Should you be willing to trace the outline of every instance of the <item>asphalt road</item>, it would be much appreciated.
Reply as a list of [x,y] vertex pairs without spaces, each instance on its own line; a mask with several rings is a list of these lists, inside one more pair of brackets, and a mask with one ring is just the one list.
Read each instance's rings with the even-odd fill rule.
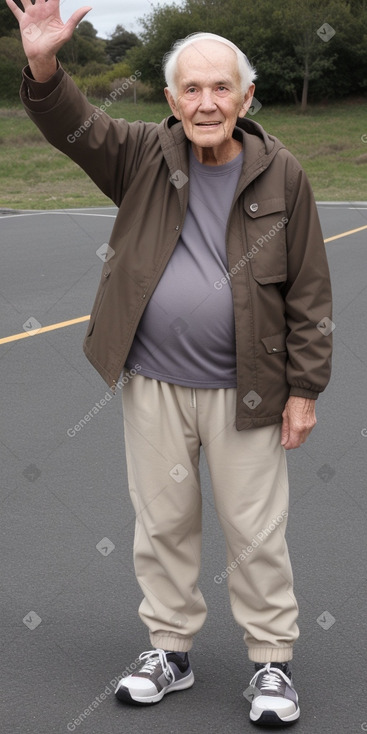
[[[151,732],[182,734],[241,734],[255,730],[248,720],[249,705],[243,695],[253,671],[242,642],[242,632],[232,618],[225,582],[218,585],[213,578],[226,567],[224,543],[213,506],[207,467],[202,463],[204,510],[203,560],[200,586],[209,607],[207,622],[197,638],[191,656],[196,682],[192,689],[166,697],[159,705],[142,709],[120,705],[112,695],[114,680],[133,664],[140,652],[150,648],[147,633],[136,612],[142,596],[131,567],[134,518],[127,489],[120,394],[101,406],[107,387],[81,353],[86,323],[75,323],[43,332],[41,328],[89,315],[103,263],[96,253],[108,240],[116,209],[103,209],[50,212],[4,212],[0,220],[1,290],[1,331],[0,338],[1,406],[0,450],[1,464],[1,642],[0,721],[3,734],[117,734]],[[367,614],[366,573],[367,457],[367,204],[319,205],[325,239],[353,230],[360,230],[326,243],[334,290],[335,351],[332,382],[317,404],[318,424],[305,446],[288,454],[291,492],[288,538],[300,611],[300,639],[296,646],[293,668],[302,714],[294,729],[299,734],[357,734],[367,730],[366,672]],[[101,407],[85,426],[75,428],[97,402]]]

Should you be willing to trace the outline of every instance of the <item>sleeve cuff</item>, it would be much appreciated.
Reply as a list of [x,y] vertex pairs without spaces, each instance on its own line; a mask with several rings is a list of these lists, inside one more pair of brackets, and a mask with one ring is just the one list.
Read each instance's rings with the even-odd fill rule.
[[58,66],[57,71],[45,82],[38,82],[33,78],[32,73],[28,64],[23,70],[23,77],[27,92],[27,96],[29,100],[34,101],[45,99],[47,97],[52,93],[61,81],[65,72],[57,61]]
[[291,396],[302,397],[308,399],[312,399],[314,400],[318,399],[320,393],[318,392],[303,388],[297,387],[291,387],[290,390],[289,395]]

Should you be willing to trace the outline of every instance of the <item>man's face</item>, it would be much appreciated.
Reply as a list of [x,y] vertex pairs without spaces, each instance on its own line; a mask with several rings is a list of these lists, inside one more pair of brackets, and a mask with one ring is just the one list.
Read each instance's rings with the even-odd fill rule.
[[181,120],[186,135],[193,145],[193,149],[199,160],[210,159],[211,151],[217,163],[229,160],[234,149],[234,141],[232,134],[238,117],[244,117],[250,105],[255,85],[251,85],[245,96],[241,90],[241,84],[235,51],[219,41],[210,40],[195,42],[182,51],[178,58],[176,78],[177,96],[175,100],[169,90],[165,89],[166,96],[175,117]]

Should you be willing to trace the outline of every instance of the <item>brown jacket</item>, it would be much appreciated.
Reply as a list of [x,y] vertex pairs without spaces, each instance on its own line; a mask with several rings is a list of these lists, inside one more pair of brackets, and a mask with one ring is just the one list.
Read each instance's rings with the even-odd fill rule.
[[[307,177],[297,161],[276,138],[268,134],[252,119],[239,119],[233,135],[244,143],[244,164],[227,225],[228,279],[232,287],[235,321],[237,372],[237,404],[236,427],[240,430],[281,422],[284,405],[290,394],[315,399],[328,383],[331,363],[331,288],[325,249],[316,207]],[[89,103],[61,67],[50,82],[40,85],[31,80],[29,70],[24,74],[21,95],[28,114],[51,143],[78,163],[119,209],[109,244],[115,254],[104,265],[84,344],[85,354],[111,388],[118,381],[142,314],[171,256],[184,224],[189,192],[188,145],[181,123],[171,116],[159,124],[111,119],[107,114]],[[229,287],[225,278],[212,287]]]

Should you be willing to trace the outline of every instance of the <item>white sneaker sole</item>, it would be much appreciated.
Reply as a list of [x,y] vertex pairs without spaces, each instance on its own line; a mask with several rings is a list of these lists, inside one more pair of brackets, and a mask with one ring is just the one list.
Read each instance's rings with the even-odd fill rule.
[[249,715],[252,722],[263,726],[282,726],[286,724],[291,724],[298,720],[300,716],[300,709],[299,706],[294,713],[287,716],[280,717],[276,711],[266,710],[262,711],[260,715],[255,715],[251,710]]
[[128,703],[134,703],[139,705],[154,704],[162,700],[165,694],[186,689],[192,686],[195,680],[192,670],[189,675],[182,679],[174,682],[168,686],[164,688],[158,693],[152,696],[143,696],[141,697],[131,694],[129,688],[119,685],[116,689],[115,694],[119,700]]

